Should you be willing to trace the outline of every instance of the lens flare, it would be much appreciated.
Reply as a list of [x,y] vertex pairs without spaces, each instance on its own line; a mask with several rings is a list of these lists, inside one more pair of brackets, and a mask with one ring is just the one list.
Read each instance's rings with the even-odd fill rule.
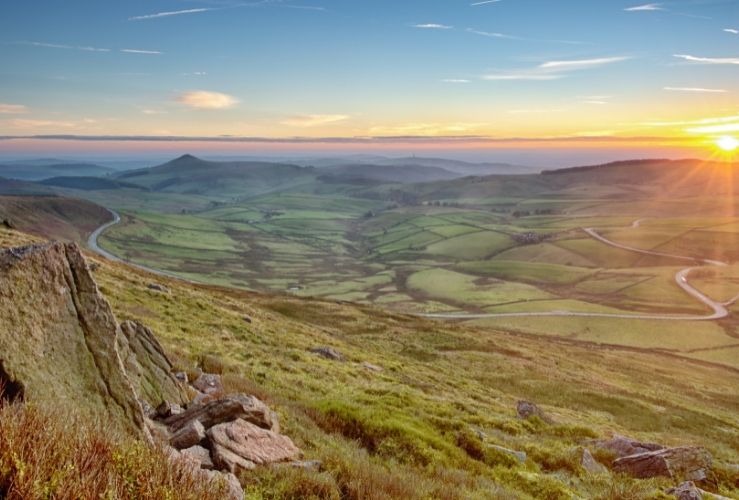
[[722,150],[728,152],[732,152],[739,148],[739,141],[735,137],[729,136],[724,136],[716,139],[716,145]]

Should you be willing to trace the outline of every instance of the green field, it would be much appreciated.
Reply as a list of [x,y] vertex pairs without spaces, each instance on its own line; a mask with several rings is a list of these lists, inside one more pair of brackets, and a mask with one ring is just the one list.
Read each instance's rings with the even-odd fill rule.
[[[690,261],[641,254],[604,244],[582,230],[593,228],[606,238],[631,247],[684,256],[739,263],[739,219],[726,213],[737,201],[687,192],[666,197],[651,185],[628,186],[563,177],[493,177],[469,181],[464,179],[414,185],[321,183],[316,176],[277,186],[273,173],[259,169],[257,188],[241,188],[243,195],[228,197],[207,183],[194,196],[184,197],[181,187],[164,192],[87,193],[89,197],[120,211],[124,220],[99,239],[103,247],[128,260],[205,283],[379,305],[392,310],[409,313],[514,313],[560,311],[588,313],[707,315],[708,309],[675,284],[675,274]],[[739,342],[735,320],[730,317],[716,324],[685,327],[677,337],[668,335],[664,324],[626,319],[538,317],[523,319],[489,319],[489,324],[514,327],[526,332],[654,348],[685,342],[686,349],[709,349],[689,356],[739,366],[726,349],[726,336]],[[715,300],[727,301],[739,294],[739,271],[731,267],[698,269],[689,276],[692,283]],[[694,337],[684,332],[704,332]]]

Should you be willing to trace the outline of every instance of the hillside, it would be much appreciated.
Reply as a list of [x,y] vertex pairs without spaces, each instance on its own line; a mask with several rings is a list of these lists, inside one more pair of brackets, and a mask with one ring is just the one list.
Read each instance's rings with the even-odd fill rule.
[[115,171],[114,169],[94,164],[86,163],[70,163],[59,160],[49,160],[48,162],[40,161],[35,162],[31,161],[27,162],[0,163],[0,177],[3,177],[20,180],[35,181],[55,177],[66,177],[70,176],[75,177],[83,176],[90,177],[99,177],[107,175]]
[[54,196],[6,196],[0,195],[0,222],[6,221],[15,229],[36,235],[41,237],[81,242],[98,227],[109,220],[111,216],[107,209],[84,200],[66,198]]
[[208,194],[221,199],[236,196],[253,195],[271,191],[277,188],[285,188],[312,180],[315,176],[313,169],[305,168],[294,165],[262,162],[209,162],[190,155],[185,155],[167,163],[151,168],[120,173],[116,177],[120,180],[160,192],[204,195]]
[[[701,488],[730,496],[739,493],[735,465],[739,460],[738,431],[739,371],[709,363],[680,359],[659,350],[636,349],[562,338],[548,339],[501,329],[450,324],[391,313],[372,307],[195,285],[151,275],[135,268],[89,256],[98,266],[93,274],[119,321],[141,320],[150,326],[178,368],[192,371],[196,365],[222,371],[225,384],[261,398],[280,413],[283,431],[304,451],[307,460],[320,460],[318,470],[258,468],[240,475],[248,494],[256,498],[449,498],[598,498],[602,499],[651,498],[684,479],[680,471],[672,478],[637,479],[603,469],[599,462],[609,467],[617,454],[598,440],[617,434],[663,446],[705,446],[714,459]],[[520,399],[536,403],[543,413],[526,419],[516,415]],[[25,236],[0,227],[0,238],[6,245],[29,240]],[[583,452],[591,449],[595,464]]]

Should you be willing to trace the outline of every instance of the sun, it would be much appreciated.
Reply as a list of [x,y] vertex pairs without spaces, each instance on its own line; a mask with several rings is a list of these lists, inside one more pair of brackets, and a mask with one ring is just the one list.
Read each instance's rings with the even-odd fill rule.
[[716,145],[722,150],[728,152],[732,152],[739,148],[739,141],[735,137],[729,136],[722,136],[716,140]]

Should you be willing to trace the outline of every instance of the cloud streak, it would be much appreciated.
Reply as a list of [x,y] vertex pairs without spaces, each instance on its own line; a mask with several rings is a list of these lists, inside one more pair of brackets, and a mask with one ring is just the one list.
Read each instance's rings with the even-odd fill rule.
[[135,49],[121,49],[120,52],[125,53],[134,54],[155,55],[161,55],[164,54],[160,51],[147,50]]
[[705,88],[697,87],[663,87],[663,90],[677,92],[707,93],[727,93],[728,91],[724,89]]
[[739,65],[739,58],[724,58],[702,57],[684,54],[675,54],[674,57],[677,58],[692,62],[704,64],[731,65]]
[[726,28],[722,30],[724,31],[724,32],[732,34],[739,34],[739,30],[732,28]]
[[658,3],[650,3],[630,7],[623,9],[628,12],[651,11],[661,11],[666,10]]
[[509,72],[505,72],[483,75],[481,79],[491,81],[510,81],[519,80],[542,81],[558,80],[567,77],[570,72],[589,69],[629,60],[631,57],[623,56],[612,57],[572,60],[557,60],[545,62],[534,68]]
[[281,124],[293,127],[300,127],[305,128],[329,124],[344,121],[348,119],[349,115],[331,114],[312,114],[308,115],[294,115],[281,122]]
[[0,103],[0,114],[24,114],[29,112],[28,108],[24,105]]
[[15,42],[20,45],[26,45],[35,47],[48,48],[60,49],[69,50],[76,50],[90,52],[111,52],[111,50],[107,48],[101,48],[89,46],[77,46],[61,44],[47,43],[43,42],[27,41]]
[[157,19],[167,17],[191,14],[202,13],[217,9],[209,8],[195,8],[193,9],[189,9],[174,11],[167,11],[149,14],[130,17],[127,19],[130,21],[135,21]]
[[435,23],[427,23],[423,24],[416,24],[412,25],[413,28],[422,29],[448,30],[454,29],[453,28],[453,26]]
[[482,0],[484,1],[480,1],[472,3],[469,5],[474,7],[479,6],[491,4],[498,3],[503,0]]
[[193,109],[208,110],[219,110],[233,108],[239,101],[234,97],[224,93],[209,91],[197,90],[183,93],[176,98],[178,102]]

